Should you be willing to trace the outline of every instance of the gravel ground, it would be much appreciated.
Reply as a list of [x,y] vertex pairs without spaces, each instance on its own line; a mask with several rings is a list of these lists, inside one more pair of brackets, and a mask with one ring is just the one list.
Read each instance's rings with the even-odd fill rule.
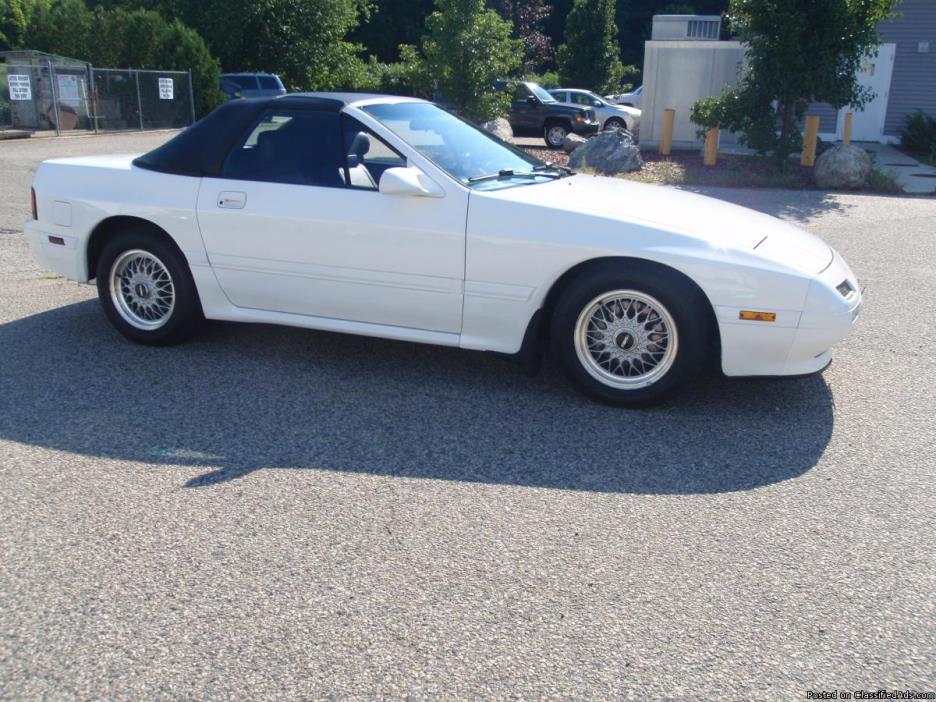
[[899,688],[936,691],[936,446],[935,201],[766,190],[707,191],[802,224],[840,249],[866,287],[863,319],[824,376],[785,381],[704,379],[678,401],[658,411],[624,411],[591,404],[566,387],[553,368],[530,380],[507,362],[483,354],[267,326],[213,324],[194,342],[172,349],[148,349],[125,342],[105,322],[91,288],[52,277],[33,266],[21,234],[31,171],[43,157],[143,150],[165,140],[165,134],[0,142],[0,699],[111,700],[378,698],[670,699],[805,700],[807,690]]

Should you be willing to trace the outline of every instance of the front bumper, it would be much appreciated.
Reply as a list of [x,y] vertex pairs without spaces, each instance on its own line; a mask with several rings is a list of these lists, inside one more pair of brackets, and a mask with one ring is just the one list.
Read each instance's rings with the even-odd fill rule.
[[572,124],[573,132],[581,136],[589,136],[597,133],[600,129],[600,123],[598,122],[577,123],[573,120]]
[[[850,333],[859,319],[862,302],[860,286],[848,266],[837,252],[833,252],[831,264],[810,282],[802,311],[772,310],[777,316],[776,322],[768,323],[755,321],[745,322],[738,320],[740,308],[716,307],[722,348],[722,369],[726,376],[797,376],[821,372],[832,360],[832,347]],[[853,291],[846,297],[835,288],[846,279]]]

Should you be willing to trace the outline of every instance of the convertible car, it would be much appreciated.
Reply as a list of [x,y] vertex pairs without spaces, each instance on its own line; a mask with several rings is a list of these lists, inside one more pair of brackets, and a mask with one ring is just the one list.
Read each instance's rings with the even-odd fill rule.
[[545,164],[427,101],[378,95],[319,93],[230,101],[159,148],[144,155],[58,159],[41,163],[33,182],[33,217],[24,228],[38,263],[74,281],[95,281],[105,314],[123,335],[143,344],[171,344],[195,333],[204,319],[280,324],[512,354],[531,368],[548,349],[575,386],[595,399],[624,406],[653,405],[686,384],[714,352],[726,376],[795,376],[822,371],[831,361],[830,347],[849,333],[858,316],[862,293],[844,260],[822,240],[772,217],[701,196],[667,188],[572,172]]

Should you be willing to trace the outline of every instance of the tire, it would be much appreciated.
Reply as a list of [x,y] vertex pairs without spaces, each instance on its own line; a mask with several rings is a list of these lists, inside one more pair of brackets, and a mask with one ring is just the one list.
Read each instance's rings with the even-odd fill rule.
[[98,295],[107,317],[121,334],[136,342],[149,345],[168,345],[181,342],[193,334],[204,319],[193,278],[184,257],[174,245],[144,226],[125,230],[116,236],[104,246],[96,265]]
[[626,123],[623,119],[615,117],[610,117],[605,123],[603,129],[606,130],[621,130],[628,131]]
[[554,122],[547,122],[544,128],[544,140],[548,148],[561,148],[565,138],[570,132],[568,126],[561,122]]
[[553,309],[550,329],[552,352],[574,387],[595,400],[623,407],[646,407],[662,402],[695,377],[704,365],[708,349],[709,315],[708,304],[700,290],[679,274],[663,267],[634,264],[612,264],[588,269],[569,284]]

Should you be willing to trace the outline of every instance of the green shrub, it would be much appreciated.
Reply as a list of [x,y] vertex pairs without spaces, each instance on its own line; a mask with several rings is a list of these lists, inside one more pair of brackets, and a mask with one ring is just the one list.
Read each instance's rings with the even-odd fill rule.
[[915,155],[922,157],[932,162],[936,162],[936,119],[926,114],[921,109],[906,119],[906,127],[900,130],[901,142],[904,148]]

